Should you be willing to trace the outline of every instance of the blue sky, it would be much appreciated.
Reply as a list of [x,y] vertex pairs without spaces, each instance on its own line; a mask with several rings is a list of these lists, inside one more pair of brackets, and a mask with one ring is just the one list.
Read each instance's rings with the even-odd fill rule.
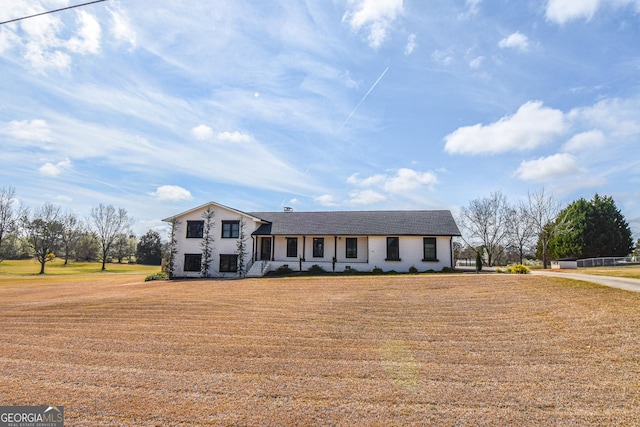
[[[213,200],[243,211],[281,210],[285,205],[300,210],[452,209],[454,213],[473,200],[501,190],[513,203],[542,188],[564,203],[598,194],[612,196],[638,237],[640,226],[640,0],[449,0],[445,1],[393,0],[189,1],[108,1],[0,26],[0,142],[2,157],[0,186],[14,186],[20,203],[29,207],[51,202],[86,216],[99,202],[125,208],[135,220],[135,233],[164,226],[161,219]],[[83,2],[63,0],[0,0],[0,22]]]

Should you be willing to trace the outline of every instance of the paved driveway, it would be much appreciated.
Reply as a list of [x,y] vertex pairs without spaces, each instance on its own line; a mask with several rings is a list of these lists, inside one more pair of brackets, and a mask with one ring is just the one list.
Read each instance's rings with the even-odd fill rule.
[[640,292],[640,279],[623,278],[607,276],[599,276],[586,274],[563,272],[559,272],[547,270],[531,270],[532,274],[544,275],[568,278],[590,282],[602,285],[626,290],[636,292]]

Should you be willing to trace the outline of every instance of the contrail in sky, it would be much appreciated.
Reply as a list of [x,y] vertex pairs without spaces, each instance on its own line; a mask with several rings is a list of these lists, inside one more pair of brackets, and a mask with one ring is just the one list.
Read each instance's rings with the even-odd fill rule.
[[336,133],[340,131],[346,124],[354,114],[367,97],[372,91],[384,76],[390,67],[388,65],[387,67],[373,84],[350,114],[349,115],[336,132]]

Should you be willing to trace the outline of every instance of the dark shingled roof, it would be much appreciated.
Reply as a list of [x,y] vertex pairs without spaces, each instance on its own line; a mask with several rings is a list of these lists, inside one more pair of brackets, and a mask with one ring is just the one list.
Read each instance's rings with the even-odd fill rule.
[[440,236],[460,236],[461,234],[449,210],[421,210],[419,211],[336,211],[314,212],[252,212],[248,214],[268,222],[259,227],[253,234],[258,235],[331,235],[356,236],[374,235],[381,236],[387,235]]

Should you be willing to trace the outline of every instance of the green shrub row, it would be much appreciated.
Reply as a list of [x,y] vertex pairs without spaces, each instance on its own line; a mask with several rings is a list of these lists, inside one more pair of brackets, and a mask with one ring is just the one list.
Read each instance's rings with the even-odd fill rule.
[[163,280],[168,279],[168,274],[164,272],[159,272],[155,273],[146,277],[145,280],[146,281],[159,280]]

